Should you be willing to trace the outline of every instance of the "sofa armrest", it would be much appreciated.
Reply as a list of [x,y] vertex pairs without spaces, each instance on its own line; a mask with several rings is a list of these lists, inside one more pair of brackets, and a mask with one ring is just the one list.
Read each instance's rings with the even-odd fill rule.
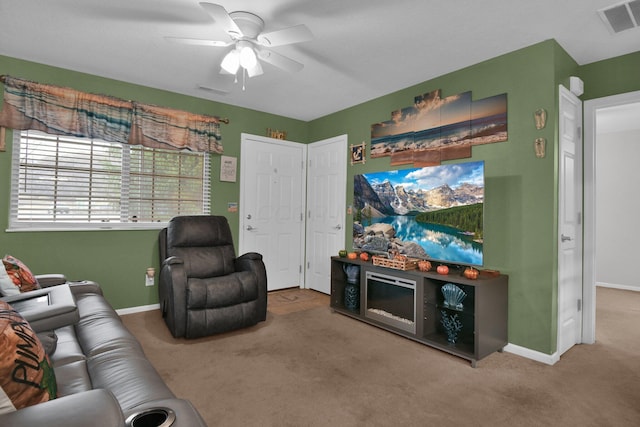
[[2,298],[7,302],[27,320],[35,332],[40,332],[52,330],[65,326],[77,323],[79,319],[79,315],[75,299],[68,285],[67,284],[27,292]]
[[12,412],[0,415],[0,424],[4,427],[44,426],[51,427],[85,427],[95,425],[114,426],[112,427],[125,426],[125,421],[118,402],[111,393],[103,389],[97,389],[58,398],[47,402],[38,404]]
[[35,275],[36,280],[37,280],[39,285],[43,288],[59,285],[63,284],[67,282],[67,277],[63,274],[43,274],[41,275]]
[[248,252],[235,259],[235,267],[236,271],[248,271],[254,273],[257,279],[258,287],[258,296],[259,302],[258,307],[260,307],[259,320],[263,321],[266,319],[267,307],[267,280],[266,269],[264,264],[262,255],[255,252]]
[[158,293],[161,312],[169,329],[174,337],[184,337],[186,333],[187,303],[186,298],[187,278],[183,260],[174,256],[164,260],[160,273]]
[[103,295],[103,291],[99,284],[93,281],[83,280],[85,281],[77,281],[67,282],[70,288],[73,295],[77,295],[87,293],[93,293]]

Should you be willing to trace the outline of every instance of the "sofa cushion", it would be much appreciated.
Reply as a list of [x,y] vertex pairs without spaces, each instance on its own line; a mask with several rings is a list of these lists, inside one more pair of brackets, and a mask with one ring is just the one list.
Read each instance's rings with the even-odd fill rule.
[[74,326],[71,325],[56,329],[57,342],[56,349],[50,356],[50,360],[54,368],[54,370],[61,366],[79,361],[84,361],[86,358],[76,336]]
[[2,260],[7,273],[15,285],[19,288],[20,292],[28,292],[37,289],[41,289],[35,277],[26,265],[18,259],[10,255],[6,255]]
[[145,403],[157,400],[175,397],[154,368],[142,352],[122,346],[96,355],[87,359],[87,367],[94,388],[103,388],[109,390],[117,399],[123,411],[131,409]]
[[16,295],[20,293],[20,289],[14,284],[12,280],[8,275],[5,267],[3,262],[0,266],[0,296],[5,296]]
[[232,245],[227,245],[223,246],[175,248],[171,250],[172,256],[175,256],[183,260],[186,274],[189,277],[203,278],[210,277],[227,275],[235,271],[234,261],[235,259],[235,253]]
[[93,386],[87,370],[87,365],[85,360],[78,360],[78,361],[54,367],[58,387],[57,391],[58,397],[68,396],[74,394],[92,390]]
[[56,398],[56,378],[52,367],[42,345],[26,320],[6,302],[0,300],[0,413],[9,412]]
[[213,308],[224,307],[256,300],[258,297],[258,289],[256,276],[253,273],[244,271],[234,273],[220,277],[213,277],[205,279],[188,279],[187,305],[188,309]]
[[172,218],[169,222],[166,235],[167,256],[176,256],[184,261],[187,276],[200,278],[225,275],[235,271],[234,263],[235,253],[231,231],[227,219],[223,216],[180,216]]
[[127,348],[142,352],[141,346],[137,340],[124,326],[121,320],[115,311],[104,298],[98,294],[88,293],[76,295],[76,301],[80,315],[80,319],[75,327],[76,335],[84,355],[88,358],[100,353],[120,348]]
[[259,302],[257,299],[252,301],[238,304],[226,307],[187,310],[186,316],[187,326],[185,336],[188,338],[196,338],[231,331],[240,328],[248,327],[257,324],[259,320]]

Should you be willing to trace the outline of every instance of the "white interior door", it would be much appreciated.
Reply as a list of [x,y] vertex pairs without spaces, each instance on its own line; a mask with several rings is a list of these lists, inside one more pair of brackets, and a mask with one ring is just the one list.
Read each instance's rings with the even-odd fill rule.
[[268,291],[273,290],[304,286],[303,261],[304,241],[305,179],[306,145],[298,143],[257,136],[242,134],[241,142],[240,222],[239,253],[254,252],[262,253],[267,273]]
[[339,250],[344,248],[346,210],[346,183],[347,147],[347,135],[316,142],[308,146],[308,173],[307,210],[307,243],[306,248],[307,264],[306,286],[311,289],[330,294],[330,257],[337,254]]
[[581,310],[582,300],[582,189],[582,102],[564,87],[560,85],[559,114],[559,214],[558,227],[559,238],[558,263],[558,357],[574,345],[581,342],[582,330],[582,314]]

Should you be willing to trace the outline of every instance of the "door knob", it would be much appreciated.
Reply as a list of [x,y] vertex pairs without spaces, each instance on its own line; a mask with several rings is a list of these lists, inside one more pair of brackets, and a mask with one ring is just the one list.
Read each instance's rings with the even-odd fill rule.
[[334,229],[339,230],[342,228],[340,224],[339,224],[335,226]]
[[564,234],[561,234],[561,242],[570,241],[573,239],[569,236],[565,236]]
[[253,227],[250,225],[249,224],[246,228],[247,231],[253,231],[257,230],[257,229]]

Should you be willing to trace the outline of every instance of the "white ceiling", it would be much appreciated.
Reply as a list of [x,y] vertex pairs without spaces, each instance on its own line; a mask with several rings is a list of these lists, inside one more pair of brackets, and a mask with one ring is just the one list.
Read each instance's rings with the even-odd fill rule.
[[304,23],[316,37],[311,41],[272,49],[306,65],[301,72],[290,74],[268,65],[263,66],[266,74],[247,80],[245,92],[238,83],[226,94],[199,89],[199,85],[221,87],[233,77],[219,75],[219,67],[225,48],[181,45],[165,41],[164,36],[218,39],[226,37],[196,0],[0,0],[0,54],[129,82],[308,121],[523,47],[554,38],[580,65],[637,51],[640,46],[640,29],[635,29],[611,35],[596,11],[619,0],[481,0],[212,0],[230,12],[241,10],[254,13],[266,20],[265,32]]

